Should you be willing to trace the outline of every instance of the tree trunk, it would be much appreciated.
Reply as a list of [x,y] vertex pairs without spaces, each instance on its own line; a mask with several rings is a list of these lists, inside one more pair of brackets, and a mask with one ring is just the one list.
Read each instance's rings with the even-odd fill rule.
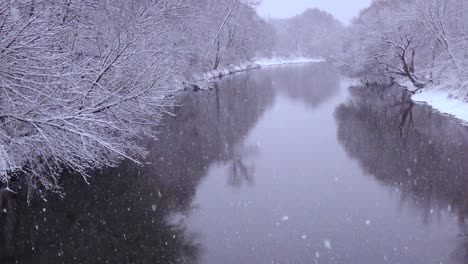
[[213,69],[216,70],[218,69],[221,58],[220,57],[220,41],[218,37],[217,43],[217,47],[215,60],[214,67]]

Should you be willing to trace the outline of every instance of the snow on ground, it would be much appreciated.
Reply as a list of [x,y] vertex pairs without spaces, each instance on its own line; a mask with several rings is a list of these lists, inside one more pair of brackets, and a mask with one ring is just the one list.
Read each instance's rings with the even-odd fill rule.
[[440,87],[427,87],[412,96],[412,101],[426,103],[436,110],[442,113],[451,115],[460,120],[461,120],[464,125],[468,125],[468,102],[463,100],[461,96],[456,96],[452,95],[448,90]]
[[322,58],[314,58],[298,57],[296,58],[264,58],[256,60],[255,63],[261,66],[270,66],[286,64],[308,63],[313,63],[322,62],[326,60]]
[[259,65],[255,63],[242,63],[244,64],[236,65],[228,65],[223,67],[217,68],[219,69],[209,71],[204,73],[203,75],[203,79],[207,80],[211,80],[222,77],[227,75],[245,71],[248,70],[260,68],[260,65]]
[[313,63],[322,62],[326,59],[318,58],[314,58],[298,57],[289,59],[285,58],[264,58],[255,60],[255,62],[249,62],[237,65],[232,64],[213,70],[206,72],[201,76],[195,76],[195,80],[200,81],[206,80],[209,81],[213,81],[218,78],[232,74],[241,72],[253,69],[257,69],[261,67],[288,64],[309,63]]

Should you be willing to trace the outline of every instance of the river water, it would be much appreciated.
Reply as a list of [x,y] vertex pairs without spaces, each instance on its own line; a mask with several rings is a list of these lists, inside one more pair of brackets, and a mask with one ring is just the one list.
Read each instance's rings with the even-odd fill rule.
[[29,206],[19,204],[16,216],[18,222],[13,237],[4,236],[2,241],[3,263],[196,263],[204,264],[282,263],[467,263],[468,257],[468,129],[424,106],[412,104],[400,90],[390,87],[367,88],[349,85],[328,63],[272,67],[240,74],[221,80],[212,91],[188,92],[181,101],[181,106],[172,109],[176,116],[167,118],[157,142],[145,142],[150,151],[144,167],[125,162],[119,167],[96,173],[89,186],[77,177],[64,177],[64,198],[49,195],[47,202],[36,200]]

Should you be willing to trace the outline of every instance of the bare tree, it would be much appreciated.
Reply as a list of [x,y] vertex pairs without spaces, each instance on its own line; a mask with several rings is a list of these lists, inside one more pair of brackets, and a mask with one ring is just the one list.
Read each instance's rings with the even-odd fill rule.
[[456,0],[430,0],[426,1],[414,0],[409,1],[395,0],[380,0],[374,2],[369,8],[362,11],[360,15],[353,23],[348,32],[343,55],[346,66],[351,74],[369,80],[381,81],[383,75],[388,80],[394,80],[402,82],[408,80],[416,87],[420,89],[428,85],[445,83],[455,87],[466,87],[467,75],[465,69],[468,61],[467,32],[467,25],[468,9],[466,1]]
[[214,25],[219,25],[215,30],[211,45],[211,49],[214,53],[214,58],[213,69],[217,69],[223,59],[232,62],[246,60],[253,57],[258,48],[255,44],[258,43],[258,39],[252,37],[251,31],[260,32],[266,29],[266,25],[261,20],[258,16],[254,8],[258,4],[257,1],[247,0],[238,0],[220,1],[212,1],[210,6],[211,12],[221,14],[213,16],[214,20]]
[[251,58],[259,48],[257,39],[251,33],[265,25],[254,11],[252,3],[239,0],[230,1],[225,11],[225,2],[217,0],[115,0],[111,1],[97,0],[74,1],[70,0],[10,0],[0,2],[0,181],[8,184],[13,177],[20,176],[27,181],[32,188],[39,187],[59,191],[58,177],[64,167],[80,174],[86,179],[90,170],[115,165],[124,158],[138,162],[147,152],[134,141],[143,137],[156,137],[158,126],[167,112],[166,107],[176,104],[173,93],[191,79],[194,73],[206,71],[212,59],[213,43],[219,43],[221,48],[216,50],[216,66],[221,65],[221,57],[226,64]]

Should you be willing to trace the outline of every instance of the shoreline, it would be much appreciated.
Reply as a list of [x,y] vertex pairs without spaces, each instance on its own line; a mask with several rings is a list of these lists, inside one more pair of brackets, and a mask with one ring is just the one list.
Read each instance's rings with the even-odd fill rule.
[[429,85],[421,89],[418,89],[408,81],[396,84],[411,94],[411,99],[414,103],[428,106],[433,111],[453,119],[463,126],[468,126],[468,94],[463,95],[464,88],[460,88],[456,89],[448,84],[434,85]]
[[411,98],[415,103],[427,105],[433,110],[443,115],[445,115],[455,119],[463,126],[468,126],[468,102],[465,101],[454,95],[447,90],[443,89],[439,87],[428,87],[412,95]]
[[[454,119],[464,126],[468,126],[468,102],[463,100],[449,91],[438,86],[430,86],[418,91],[411,96],[412,101],[418,104],[423,104],[429,106],[431,110]],[[316,63],[325,62],[327,59],[319,58],[314,58],[299,57],[290,59],[282,58],[263,58],[252,61],[254,62],[243,63],[239,65],[229,65],[203,73],[202,78],[200,76],[196,76],[197,83],[196,87],[203,89],[199,82],[205,82],[206,86],[226,76],[251,70],[258,69],[265,67],[269,67],[282,65],[308,63]],[[411,85],[408,86],[406,82],[403,86],[409,91],[413,91]]]
[[282,58],[270,58],[272,59],[265,58],[257,59],[252,62],[248,62],[237,65],[233,64],[228,65],[215,70],[213,70],[203,73],[202,76],[196,75],[195,79],[199,81],[208,81],[210,82],[229,75],[255,69],[259,69],[263,67],[267,67],[274,66],[291,64],[314,63],[325,62],[326,60],[322,58],[314,58],[298,57],[290,59]]
[[[429,106],[434,111],[440,114],[445,115],[456,120],[461,125],[468,126],[468,101],[460,99],[461,95],[456,95],[452,92],[439,86],[430,86],[411,95],[411,100],[418,104],[423,104]],[[209,71],[202,74],[202,77],[196,76],[197,82],[195,90],[204,89],[208,89],[210,84],[226,76],[247,71],[269,67],[292,64],[311,63],[316,63],[325,62],[327,59],[319,58],[312,58],[298,57],[296,58],[263,58],[257,59],[252,62],[243,63],[238,65],[231,64],[218,69]],[[402,87],[405,87],[409,92],[413,91],[411,85],[408,86],[406,82]],[[200,85],[200,81],[204,83],[204,85]]]

